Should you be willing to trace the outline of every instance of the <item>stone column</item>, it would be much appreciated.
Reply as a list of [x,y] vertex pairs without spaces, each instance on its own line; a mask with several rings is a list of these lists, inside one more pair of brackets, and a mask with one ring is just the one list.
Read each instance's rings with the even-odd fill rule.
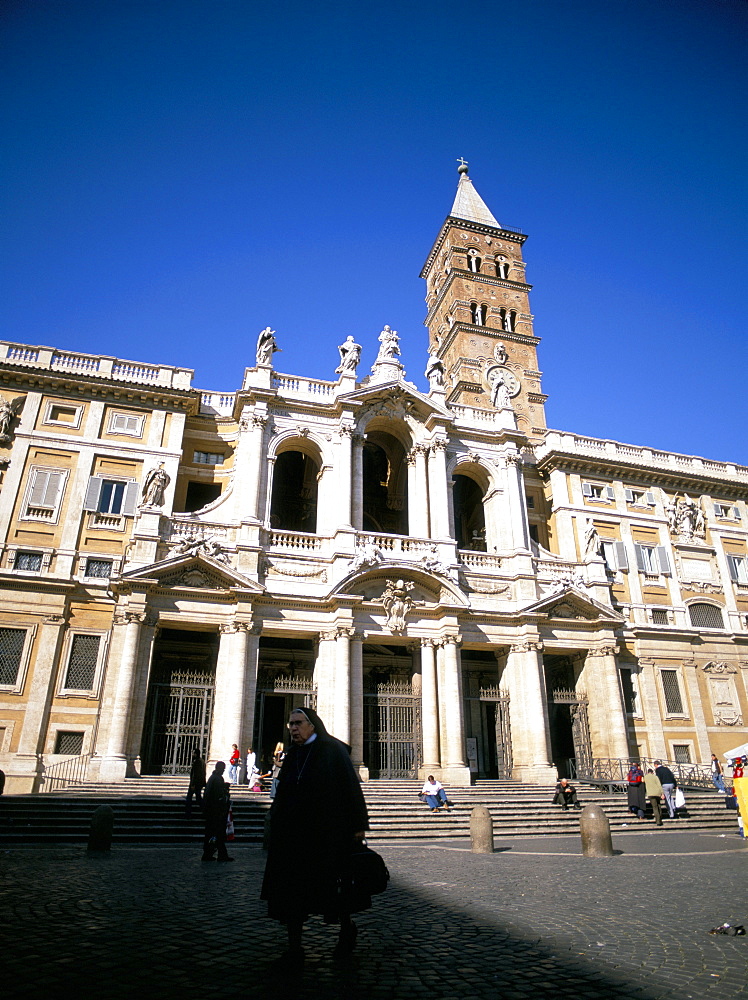
[[359,531],[363,530],[363,451],[364,437],[359,434],[352,434],[352,478],[351,501],[351,521],[354,528]]
[[245,746],[240,746],[244,754],[247,747],[254,744],[254,731],[257,681],[259,658],[259,649],[262,626],[243,623],[240,627],[246,630],[245,667],[245,695],[243,724],[242,729],[245,741]]
[[336,628],[334,671],[333,685],[335,694],[334,703],[333,727],[329,730],[332,734],[345,743],[351,746],[351,688],[350,665],[350,638],[354,630],[345,626]]
[[451,784],[465,786],[470,784],[470,773],[464,762],[465,749],[461,667],[459,648],[461,640],[459,636],[453,635],[442,638],[442,644],[444,669],[443,674],[443,690],[439,690],[439,702],[444,705],[446,732],[445,744],[442,748],[442,779]]
[[353,504],[352,476],[353,470],[352,442],[354,430],[353,424],[342,423],[339,427],[339,459],[337,471],[337,496],[338,512],[335,525],[330,528],[345,527],[353,527],[353,522],[352,510]]
[[350,637],[350,731],[351,757],[353,764],[362,780],[368,780],[369,772],[363,757],[364,742],[363,679],[363,644],[365,637],[363,633],[352,631]]
[[691,716],[693,721],[696,738],[696,747],[699,761],[706,763],[710,761],[711,751],[709,736],[698,682],[698,666],[695,659],[690,658],[683,661],[683,669],[685,677]]
[[428,476],[430,520],[430,537],[439,539],[451,537],[450,532],[449,503],[450,497],[447,484],[446,461],[446,438],[440,438],[432,440],[428,461]]
[[145,611],[126,611],[114,615],[114,626],[124,629],[124,636],[118,669],[112,710],[109,727],[107,750],[100,769],[100,780],[113,781],[123,780],[127,771],[127,742],[134,683],[138,658],[141,628],[146,618]]
[[638,661],[640,669],[639,680],[639,691],[641,699],[648,743],[649,756],[666,760],[668,756],[657,691],[656,669],[654,660],[647,657],[639,657]]
[[67,622],[63,614],[51,614],[44,618],[36,650],[28,698],[24,714],[17,754],[14,761],[12,791],[20,793],[29,793],[37,790],[38,755],[43,752],[51,704],[54,694],[62,632]]
[[[239,626],[234,622],[219,625],[220,636],[216,670],[216,681],[208,763],[212,765],[219,760],[226,762],[227,766],[232,744],[236,742],[241,751],[241,737],[242,713],[245,707],[244,694],[244,670],[237,669],[235,640],[239,633]],[[246,652],[246,634],[242,631],[239,643],[243,669]]]
[[510,548],[529,549],[529,536],[528,519],[522,469],[522,457],[518,452],[510,451],[504,455],[505,462],[506,502],[509,514],[511,537]]
[[593,757],[624,758],[629,755],[626,715],[616,657],[617,646],[613,643],[587,650],[582,678],[585,691],[589,699],[589,718]]
[[423,538],[428,537],[428,503],[426,457],[429,449],[427,445],[419,443],[413,447],[408,455],[408,483],[409,487],[408,504],[408,530],[410,535]]
[[502,680],[510,696],[510,713],[513,753],[513,777],[533,783],[545,783],[555,780],[556,773],[550,762],[551,756],[549,722],[542,653],[543,643],[536,639],[524,639],[511,646]]
[[335,667],[337,630],[333,629],[319,633],[318,646],[314,674],[317,690],[317,712],[328,730],[332,732],[335,716]]
[[[237,500],[237,510],[241,519],[259,520],[261,511],[260,498],[263,470],[265,458],[265,429],[268,419],[267,414],[256,411],[247,421],[247,432],[250,436],[246,453],[247,484],[246,498],[239,496]],[[246,508],[242,510],[241,505],[244,500],[246,504]]]
[[265,468],[265,481],[266,485],[264,507],[264,515],[263,520],[265,524],[269,526],[271,522],[271,514],[272,494],[274,482],[274,466],[276,460],[274,456],[268,456],[266,460],[262,463]]
[[436,642],[431,639],[422,639],[421,644],[422,723],[423,747],[423,765],[419,777],[425,777],[440,767],[439,715],[437,693],[436,648]]

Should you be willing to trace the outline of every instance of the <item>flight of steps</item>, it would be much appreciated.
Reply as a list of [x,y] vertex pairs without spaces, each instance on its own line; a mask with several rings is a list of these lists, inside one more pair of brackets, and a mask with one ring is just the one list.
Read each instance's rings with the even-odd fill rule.
[[[199,844],[203,828],[198,808],[193,808],[192,820],[185,819],[186,778],[146,777],[115,783],[92,783],[42,795],[5,795],[0,798],[0,845],[86,843],[91,815],[100,804],[110,804],[115,812],[114,841],[121,844],[158,845]],[[470,812],[475,805],[486,805],[491,812],[496,838],[577,833],[580,812],[552,806],[553,787],[522,784],[514,781],[480,781],[473,786],[448,790],[454,809],[433,814],[417,797],[419,781],[372,781],[363,785],[371,822],[368,840],[435,840],[447,838],[469,838]],[[726,810],[724,797],[715,792],[691,792],[687,797],[687,807],[676,821],[665,821],[671,828],[695,831],[736,832],[736,813]],[[232,806],[238,844],[260,842],[270,801],[268,792],[252,793],[246,785],[232,787]],[[577,786],[581,803],[599,802],[608,817],[613,830],[652,830],[652,821],[640,822],[626,810],[626,794],[610,794],[585,786]]]

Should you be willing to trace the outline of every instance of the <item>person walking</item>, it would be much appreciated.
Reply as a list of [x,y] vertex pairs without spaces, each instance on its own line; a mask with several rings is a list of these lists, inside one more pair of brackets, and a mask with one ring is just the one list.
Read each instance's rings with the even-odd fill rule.
[[643,820],[646,806],[645,793],[645,787],[643,781],[644,775],[637,763],[632,761],[627,776],[627,798],[628,810],[637,815],[639,820]]
[[663,826],[662,821],[661,800],[663,796],[663,789],[660,780],[650,767],[644,777],[646,795],[652,807],[654,819],[657,826]]
[[241,759],[241,755],[237,744],[233,744],[229,762],[229,779],[231,784],[234,785],[238,783],[239,769]]
[[226,829],[230,803],[229,784],[224,780],[225,762],[219,760],[205,787],[203,806],[205,822],[205,830],[202,861],[211,861],[217,851],[217,862],[229,862],[235,860],[228,856],[226,848]]
[[288,725],[291,736],[291,746],[281,767],[271,811],[268,855],[260,897],[268,903],[268,917],[287,925],[288,949],[279,961],[279,967],[287,970],[302,967],[304,960],[302,933],[304,921],[311,914],[322,914],[326,923],[339,923],[339,935],[334,955],[341,957],[352,953],[356,943],[357,929],[350,914],[369,908],[372,900],[354,889],[341,893],[339,880],[358,841],[364,838],[369,821],[359,778],[351,764],[348,746],[330,735],[317,713],[310,708],[297,708],[290,713]]
[[723,769],[716,755],[712,753],[711,758],[711,774],[712,780],[719,793],[726,794],[726,789],[724,784]]
[[660,782],[662,787],[666,805],[668,810],[669,818],[673,819],[677,818],[677,812],[675,804],[675,790],[677,786],[676,778],[670,768],[664,765],[661,760],[654,760],[655,767],[654,772]]
[[186,817],[190,820],[192,811],[192,797],[195,796],[198,807],[202,810],[202,791],[206,783],[206,764],[200,753],[200,749],[196,748],[193,753],[191,764],[188,790],[186,798]]

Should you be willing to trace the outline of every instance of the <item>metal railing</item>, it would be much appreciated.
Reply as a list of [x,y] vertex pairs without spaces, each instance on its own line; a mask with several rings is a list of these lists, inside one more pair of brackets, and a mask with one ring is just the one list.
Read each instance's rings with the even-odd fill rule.
[[92,754],[91,753],[71,758],[47,767],[43,765],[39,792],[50,792],[75,785],[81,785],[86,782],[88,767]]
[[712,781],[710,765],[683,763],[646,757],[635,758],[593,758],[588,768],[577,767],[574,759],[567,760],[567,767],[571,776],[580,782],[608,787],[610,791],[625,790],[627,783],[627,776],[632,760],[636,761],[645,773],[649,769],[656,770],[655,760],[659,761],[672,771],[680,788],[696,790],[711,790],[715,787]]

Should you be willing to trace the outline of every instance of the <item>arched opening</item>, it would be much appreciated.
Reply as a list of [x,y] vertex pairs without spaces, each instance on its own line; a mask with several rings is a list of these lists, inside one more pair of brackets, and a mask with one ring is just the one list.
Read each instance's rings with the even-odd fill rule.
[[474,325],[485,326],[487,321],[487,305],[473,302],[471,304],[471,320]]
[[483,502],[484,491],[476,481],[469,476],[458,474],[453,477],[453,500],[455,532],[458,548],[479,551],[486,551],[486,543],[485,520]]
[[308,455],[300,451],[289,450],[280,454],[275,463],[271,501],[270,524],[275,529],[315,533],[317,524],[317,497],[319,464]]
[[367,434],[363,449],[363,530],[393,534],[408,534],[407,514],[408,510],[407,471],[404,446],[396,437],[384,431],[374,431]]
[[474,273],[480,273],[481,270],[482,260],[477,250],[471,248],[468,252],[468,256],[467,261],[469,270]]
[[497,256],[495,260],[495,265],[496,277],[507,280],[509,272],[509,264],[506,258],[502,256]]
[[724,629],[724,624],[722,610],[718,606],[706,603],[691,603],[688,608],[691,626],[698,628],[709,628]]

